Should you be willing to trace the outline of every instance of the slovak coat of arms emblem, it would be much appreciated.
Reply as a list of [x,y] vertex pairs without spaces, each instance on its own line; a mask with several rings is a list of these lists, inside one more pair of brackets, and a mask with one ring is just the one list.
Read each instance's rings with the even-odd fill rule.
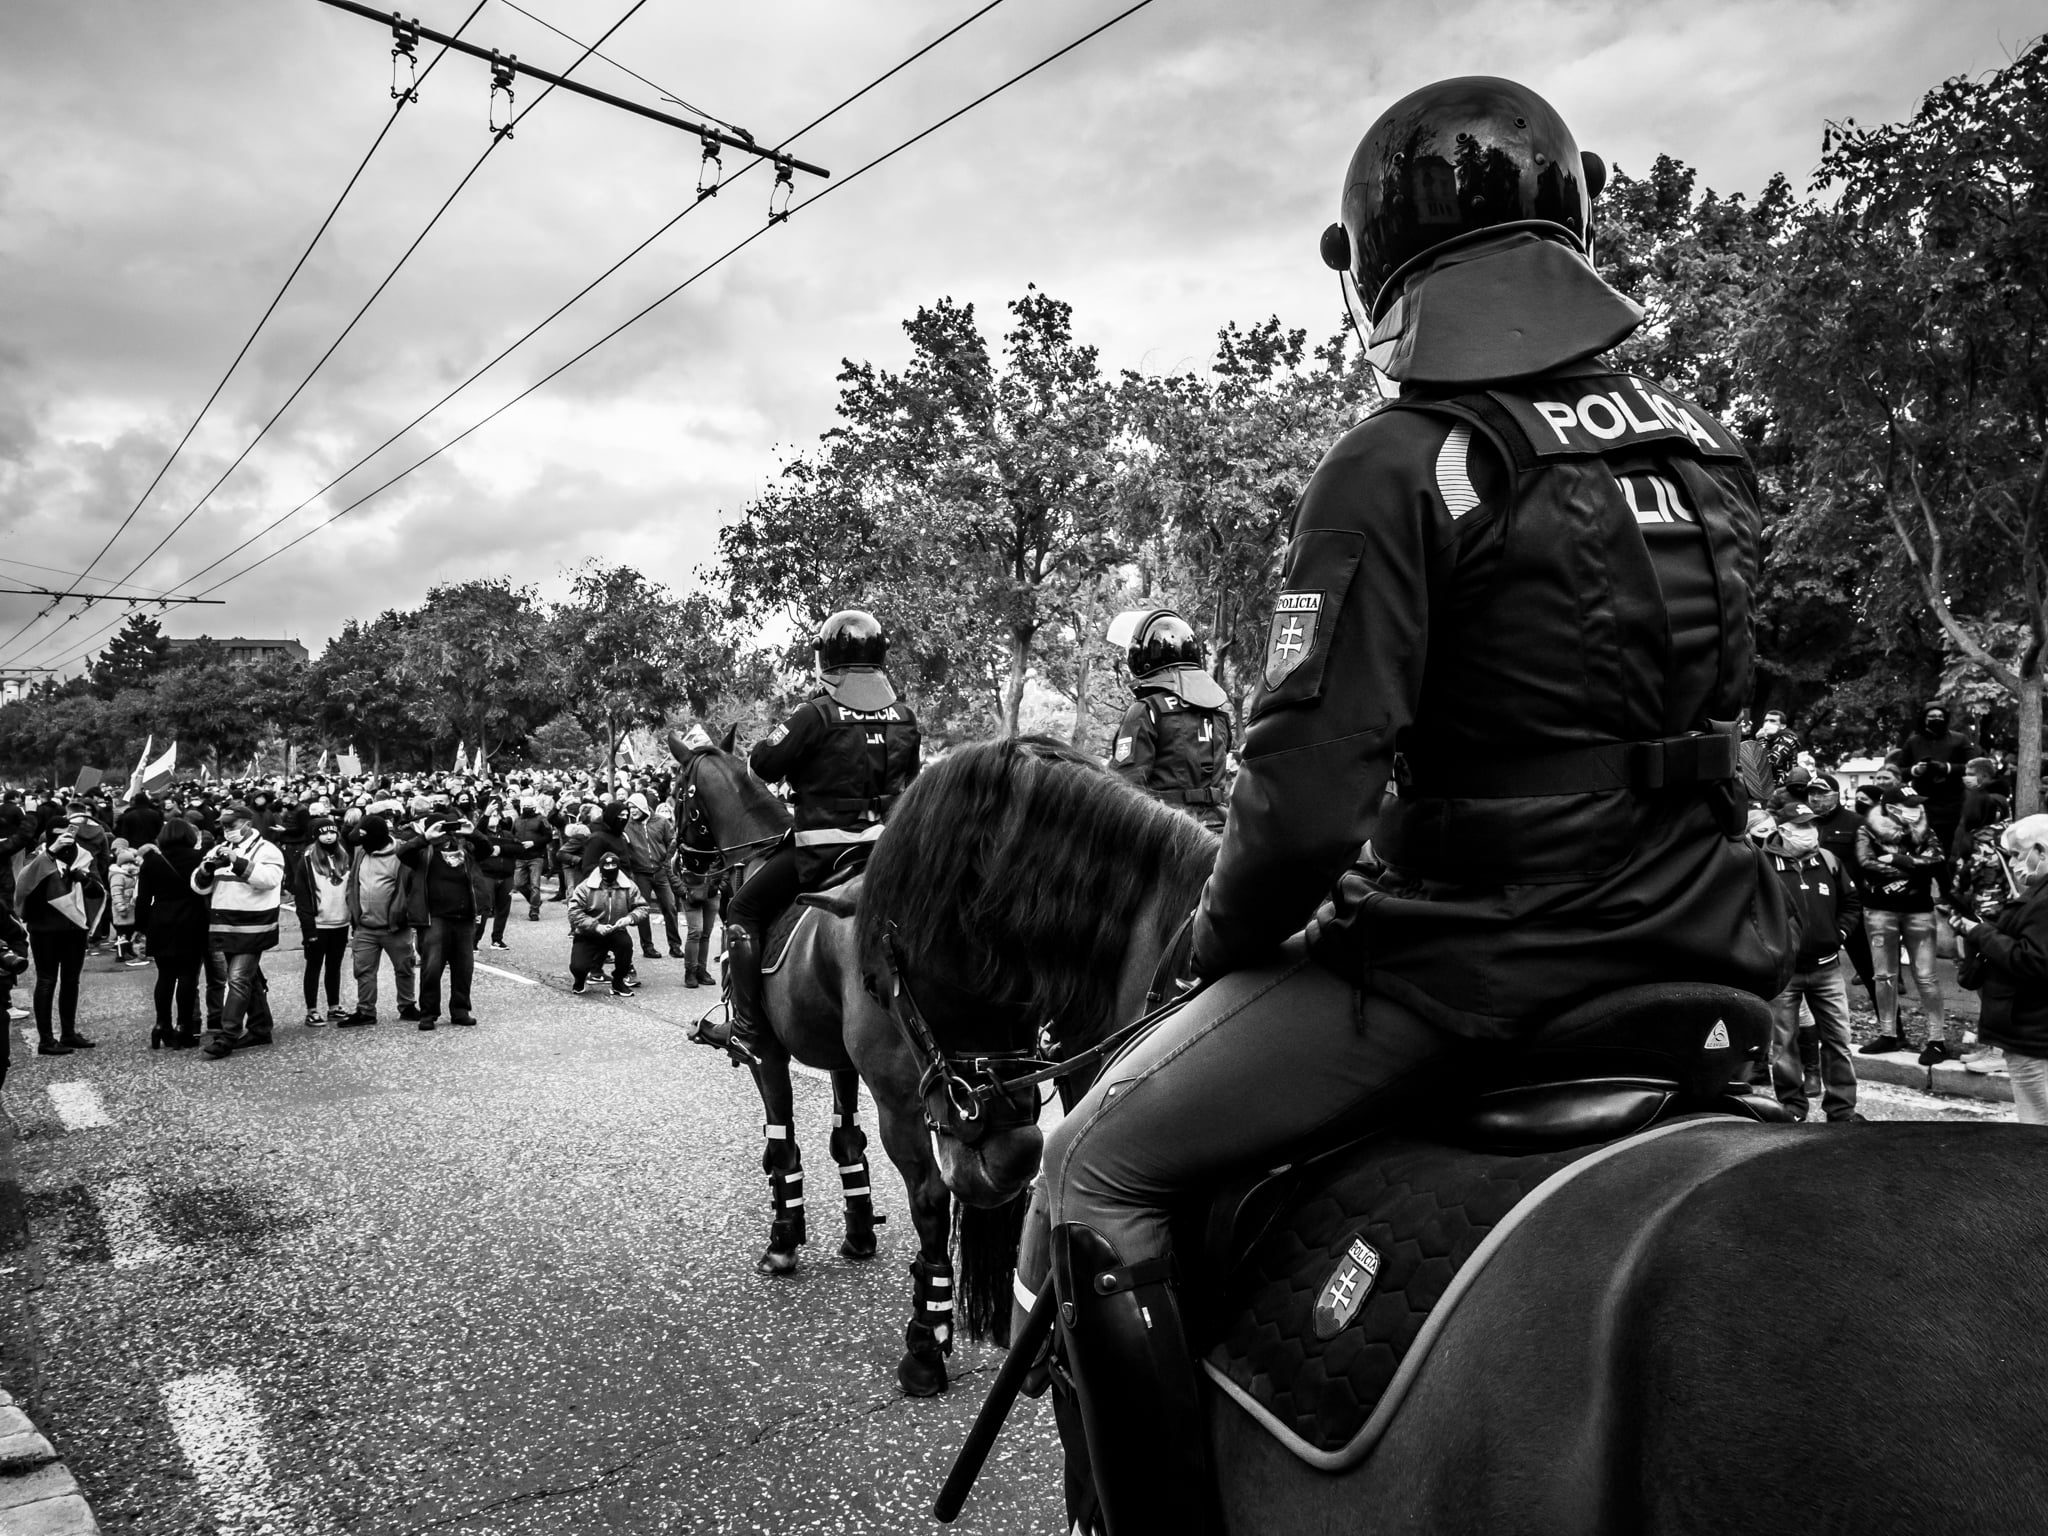
[[1372,1290],[1382,1264],[1382,1255],[1360,1235],[1352,1237],[1342,1259],[1321,1288],[1313,1309],[1314,1336],[1324,1341],[1332,1338],[1351,1322]]
[[1264,668],[1264,680],[1267,688],[1277,688],[1307,657],[1314,647],[1323,599],[1323,593],[1286,591],[1276,598]]

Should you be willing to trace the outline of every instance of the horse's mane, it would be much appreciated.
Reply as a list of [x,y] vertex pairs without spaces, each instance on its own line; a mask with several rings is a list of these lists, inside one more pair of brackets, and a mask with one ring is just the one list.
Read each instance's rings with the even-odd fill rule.
[[1072,748],[1048,737],[1026,737],[967,746],[920,775],[896,806],[869,863],[860,907],[859,940],[866,965],[876,967],[888,922],[918,968],[978,997],[1027,1003],[1072,1043],[1110,1027],[1117,985],[1140,912],[1156,893],[1162,939],[1192,908],[1214,860],[1218,840],[1193,820],[1154,801]]

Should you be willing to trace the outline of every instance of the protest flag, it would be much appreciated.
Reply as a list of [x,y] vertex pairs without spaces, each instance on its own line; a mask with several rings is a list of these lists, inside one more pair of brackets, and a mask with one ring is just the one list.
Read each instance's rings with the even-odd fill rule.
[[145,767],[139,770],[139,783],[142,790],[149,793],[159,793],[170,784],[175,773],[177,760],[177,747],[174,739],[163,754]]

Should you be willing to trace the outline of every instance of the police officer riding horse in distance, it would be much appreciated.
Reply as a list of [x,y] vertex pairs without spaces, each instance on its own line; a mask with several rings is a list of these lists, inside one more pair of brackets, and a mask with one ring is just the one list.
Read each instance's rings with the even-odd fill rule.
[[[758,1268],[766,1274],[793,1274],[808,1238],[802,1161],[794,1121],[791,1059],[831,1074],[834,1105],[830,1149],[841,1179],[847,1227],[840,1256],[859,1262],[878,1250],[865,1136],[856,1119],[863,1081],[875,1097],[884,1147],[904,1179],[920,1252],[911,1265],[915,1308],[897,1375],[906,1392],[925,1396],[945,1389],[953,1332],[950,1197],[937,1171],[919,1108],[919,1066],[893,1022],[867,993],[851,947],[861,870],[890,809],[920,767],[920,737],[914,713],[897,697],[885,670],[888,636],[872,614],[849,609],[825,620],[813,643],[820,690],[740,759],[699,729],[669,735],[669,748],[682,766],[676,811],[683,847],[701,859],[721,861],[739,883],[725,910],[727,1017],[701,1020],[692,1038],[723,1049],[754,1076],[765,1109],[763,1171],[768,1176],[774,1215]],[[795,800],[793,817],[767,783],[785,781]]]
[[1124,644],[1137,698],[1119,723],[1112,751],[1112,766],[1122,778],[1164,803],[1182,807],[1213,830],[1222,830],[1232,732],[1227,696],[1206,669],[1202,644],[1189,623],[1170,609],[1149,609],[1120,613],[1107,630],[1111,644]]
[[[1012,1355],[936,1512],[951,1515],[1016,1385],[1052,1381],[1068,1456],[1071,1520],[1108,1536],[1297,1533],[2015,1532],[2048,1528],[2047,1138],[2021,1126],[1932,1123],[1797,1128],[1738,1075],[1759,1057],[1800,936],[1766,856],[1745,841],[1734,726],[1750,688],[1761,510],[1746,450],[1707,410],[1602,359],[1643,317],[1592,266],[1593,199],[1605,174],[1544,99],[1513,81],[1468,77],[1434,84],[1391,106],[1358,145],[1324,250],[1398,399],[1353,427],[1324,457],[1298,507],[1221,843],[1057,742],[995,742],[953,753],[905,794],[866,874],[858,959],[926,1057],[928,1119],[949,1185],[981,1204],[1024,1192],[1037,1095],[1048,1080],[1079,1099],[1048,1135],[1020,1256]],[[1189,990],[1147,976],[1193,905]],[[1777,1348],[1773,1320],[1825,1348]]]

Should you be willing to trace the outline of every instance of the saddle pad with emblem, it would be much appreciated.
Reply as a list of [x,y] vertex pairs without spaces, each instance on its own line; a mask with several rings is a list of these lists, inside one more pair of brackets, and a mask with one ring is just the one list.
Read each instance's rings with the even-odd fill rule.
[[1302,1170],[1307,1181],[1223,1284],[1220,1316],[1228,1320],[1220,1340],[1205,1358],[1208,1370],[1235,1396],[1318,1451],[1336,1452],[1351,1444],[1368,1421],[1438,1300],[1490,1231],[1539,1184],[1597,1147],[1527,1155],[1476,1152],[1416,1141],[1373,1139]]

